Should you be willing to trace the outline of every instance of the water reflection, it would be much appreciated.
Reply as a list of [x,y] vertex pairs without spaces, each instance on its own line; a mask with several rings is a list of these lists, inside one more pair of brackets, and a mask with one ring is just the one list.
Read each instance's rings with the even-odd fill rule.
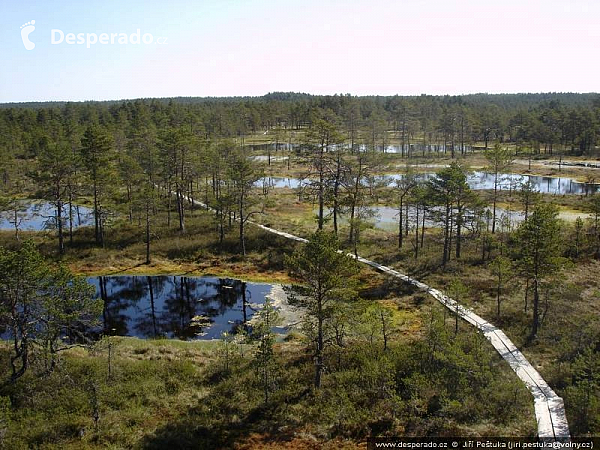
[[[463,145],[461,150],[461,144],[455,144],[453,148],[452,145],[436,144],[405,144],[404,146],[400,145],[386,145],[385,147],[382,145],[375,145],[375,151],[379,152],[397,154],[413,154],[417,153],[423,155],[433,153],[439,154],[440,153],[450,153],[454,149],[454,153],[468,152],[472,152],[472,147],[468,145]],[[364,152],[373,151],[372,145],[368,146],[364,144],[356,145],[359,151]]]
[[274,143],[252,144],[246,145],[250,150],[254,152],[279,152],[286,151],[286,152],[300,149],[301,145],[296,143],[282,142]]
[[[532,184],[535,190],[541,193],[561,195],[567,194],[590,195],[596,192],[600,192],[600,184],[591,184],[578,182],[570,178],[561,178],[514,174],[507,173],[499,175],[498,189],[502,191],[517,191],[521,185],[529,180]],[[302,180],[298,178],[282,177],[265,177],[257,182],[257,186],[266,185],[273,188],[297,188],[308,183],[308,180]],[[467,181],[472,190],[494,190],[494,175],[476,170],[468,175]],[[391,186],[404,177],[404,174],[392,174],[373,177],[376,182]],[[425,181],[434,177],[435,173],[421,173],[416,175],[418,179]],[[364,184],[369,184],[367,179]]]
[[[519,189],[521,184],[530,181],[537,192],[548,194],[580,194],[589,195],[600,190],[600,184],[590,184],[578,182],[570,178],[561,178],[505,173],[499,175],[498,184],[498,189],[504,191],[514,191]],[[489,173],[478,171],[468,173],[467,181],[472,190],[489,190],[494,189],[494,175]],[[404,174],[384,175],[383,177],[392,185],[395,181],[403,178]],[[418,177],[425,180],[432,178],[436,174],[432,173],[418,174]]]
[[[270,177],[264,177],[257,181],[256,185],[262,187],[263,185],[267,186],[271,188],[290,188],[294,189],[302,186],[303,180],[298,178],[284,177]],[[307,184],[307,179],[303,181]]]
[[[399,217],[399,213],[398,208],[383,206],[372,206],[374,217],[371,222],[374,227],[388,231],[397,231],[399,227],[398,223]],[[489,206],[480,211],[476,211],[466,210],[463,219],[462,228],[469,230],[475,230],[479,227],[486,229],[491,229],[492,219],[492,212]],[[442,207],[428,207],[424,214],[421,208],[419,214],[419,227],[424,226],[427,228],[441,228],[443,225],[443,215],[444,211]],[[498,226],[505,220],[510,227],[515,227],[524,220],[524,212],[520,211],[497,208],[496,213],[496,222]],[[417,216],[416,208],[412,206],[403,209],[403,221],[408,223],[409,229],[414,229]],[[585,218],[585,213],[581,215]]]
[[[56,208],[52,203],[45,201],[30,201],[24,200],[19,202],[16,208],[16,220],[15,217],[15,210],[0,212],[0,229],[5,230],[9,229],[14,230],[15,226],[15,220],[17,221],[19,230],[32,231],[52,230],[57,228]],[[73,227],[93,225],[93,213],[88,207],[74,205],[70,214],[68,203],[63,206],[62,218],[65,229],[68,229],[69,221],[69,216],[71,216],[73,221]]]
[[209,339],[220,338],[223,332],[233,333],[240,328],[246,327],[248,321],[263,302],[266,296],[271,290],[271,285],[265,284],[248,283],[240,280],[205,277],[167,276],[102,276],[87,279],[96,287],[97,296],[104,301],[102,333],[106,334],[147,338],[161,337],[183,339]]
[[[415,144],[395,145],[376,143],[373,149],[373,145],[359,144],[354,143],[354,149],[361,152],[366,152],[373,151],[381,153],[408,154],[421,153],[419,154],[442,153],[447,153],[452,152],[453,148],[456,153],[467,152],[471,152],[473,148],[469,145],[463,145],[461,150],[461,144],[450,145],[438,144]],[[270,151],[274,152],[281,151],[298,151],[309,146],[298,143],[282,142],[275,143],[251,144],[246,146],[252,151]],[[343,144],[330,144],[326,150],[333,151],[340,149],[345,150],[350,150],[351,146],[348,142]]]
[[254,156],[250,156],[249,158],[256,161],[263,162],[268,162],[269,160],[272,162],[281,162],[286,161],[290,158],[287,156],[278,156],[260,155],[256,155]]
[[[415,206],[403,207],[403,228],[414,231],[417,218],[419,219],[419,228],[439,228],[443,227],[444,208],[437,206],[428,206],[424,213],[422,208],[419,208],[418,216]],[[399,212],[397,207],[383,206],[368,206],[369,213],[365,223],[375,228],[391,232],[397,232],[399,228]],[[491,229],[493,217],[492,208],[488,206],[478,211],[474,211],[467,208],[464,214],[462,226],[465,230]],[[506,230],[515,229],[525,218],[525,212],[516,209],[496,208],[496,225],[501,228],[506,226]],[[558,218],[568,221],[573,221],[579,217],[584,220],[592,216],[588,213],[561,211]],[[338,220],[341,225],[348,225],[348,212],[342,209]],[[327,218],[331,217],[332,213],[331,208],[326,209]],[[317,215],[317,209],[313,210]]]

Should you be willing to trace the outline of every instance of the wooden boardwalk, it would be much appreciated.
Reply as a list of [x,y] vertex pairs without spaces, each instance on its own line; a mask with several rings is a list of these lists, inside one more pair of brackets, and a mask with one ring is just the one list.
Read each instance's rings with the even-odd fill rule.
[[534,397],[535,412],[538,428],[538,436],[545,439],[560,440],[568,440],[570,436],[569,429],[562,398],[555,393],[536,370],[516,347],[503,331],[447,296],[440,291],[387,267],[358,256],[359,261],[376,269],[413,285],[429,294],[453,312],[458,312],[459,316],[483,333],[503,359],[507,361],[511,368],[524,383]]
[[[464,307],[440,291],[388,267],[362,257],[348,253],[349,256],[384,273],[410,284],[426,292],[453,312],[458,312],[460,317],[478,329],[488,340],[526,386],[534,398],[534,407],[538,430],[538,437],[547,440],[556,440],[565,441],[571,439],[563,401],[550,387],[537,371],[506,335],[503,331],[470,310]],[[248,222],[268,232],[296,241],[305,243],[309,240],[250,221]],[[212,209],[200,201],[188,199],[189,201],[208,210]]]

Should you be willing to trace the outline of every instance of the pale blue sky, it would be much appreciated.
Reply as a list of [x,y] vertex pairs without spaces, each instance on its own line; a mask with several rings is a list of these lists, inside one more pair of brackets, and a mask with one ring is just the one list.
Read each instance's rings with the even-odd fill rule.
[[[0,102],[59,100],[98,100],[146,97],[260,95],[274,91],[292,91],[319,94],[456,94],[478,92],[544,92],[549,91],[600,92],[600,0],[350,0],[162,1],[95,1],[30,1],[0,0]],[[137,30],[167,39],[167,44],[86,45],[50,44],[50,29],[59,29],[65,33],[133,33]],[[34,19],[36,28],[29,37],[37,46],[29,52],[22,44],[19,26]]]

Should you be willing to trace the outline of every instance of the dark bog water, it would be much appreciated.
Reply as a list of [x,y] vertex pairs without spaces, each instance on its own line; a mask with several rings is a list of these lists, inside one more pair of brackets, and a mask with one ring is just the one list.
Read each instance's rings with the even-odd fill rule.
[[[17,221],[19,230],[32,231],[40,231],[50,229],[56,229],[57,225],[56,214],[56,207],[49,202],[43,201],[24,201],[20,202],[17,208]],[[73,221],[73,227],[93,225],[93,212],[88,208],[74,205],[72,213]],[[14,224],[15,218],[14,211],[2,211],[0,214],[0,229],[5,230],[14,230],[15,226]],[[62,214],[63,218],[63,225],[67,231],[69,225],[69,209],[68,205],[64,205]]]
[[231,333],[244,326],[265,301],[265,297],[271,290],[272,286],[268,284],[251,283],[238,280],[206,277],[164,276],[104,276],[87,278],[96,288],[97,296],[104,300],[103,321],[103,332],[110,335],[131,336],[142,338],[150,338],[161,337],[187,340],[194,339],[210,339],[221,338],[223,332]]

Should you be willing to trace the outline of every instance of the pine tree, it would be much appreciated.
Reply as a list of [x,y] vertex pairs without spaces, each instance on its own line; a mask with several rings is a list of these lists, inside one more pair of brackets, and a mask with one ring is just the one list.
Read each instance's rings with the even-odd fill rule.
[[560,233],[561,225],[557,208],[551,204],[538,204],[528,220],[521,223],[516,233],[515,243],[516,263],[521,272],[522,276],[531,281],[533,293],[533,314],[531,330],[531,339],[536,338],[539,329],[540,323],[539,303],[540,299],[540,285],[546,278],[559,272],[565,260],[561,256],[561,246]]
[[263,390],[264,400],[264,404],[268,403],[270,392],[274,390],[275,379],[277,368],[277,363],[273,348],[275,340],[275,335],[271,328],[280,324],[281,318],[273,306],[269,298],[266,298],[262,309],[257,312],[257,319],[252,328],[251,339],[258,343],[254,358],[259,384]]
[[106,130],[97,125],[89,126],[84,135],[82,141],[82,151],[83,161],[92,183],[93,199],[94,204],[93,207],[95,226],[95,239],[97,244],[104,246],[104,229],[105,219],[104,202],[111,189],[111,183],[113,179],[113,169],[112,141]]
[[485,154],[488,164],[485,171],[489,171],[494,177],[493,207],[492,228],[492,234],[495,233],[496,225],[496,208],[498,196],[498,189],[501,178],[501,174],[509,168],[513,160],[512,154],[508,148],[503,147],[499,144],[496,144],[492,150],[486,150]]
[[101,310],[101,301],[93,297],[94,288],[83,278],[73,276],[65,266],[51,267],[44,260],[31,241],[25,241],[17,251],[10,251],[0,247],[0,318],[3,323],[7,323],[13,350],[10,360],[12,370],[11,381],[17,381],[28,369],[34,348],[42,348],[45,354],[48,370],[52,370],[56,363],[56,354],[70,345],[60,339],[64,336],[74,337],[73,342],[82,342],[81,331],[93,324],[97,323]]
[[287,290],[291,296],[290,303],[301,307],[305,309],[307,319],[315,328],[314,345],[315,375],[314,384],[316,388],[320,388],[324,366],[324,349],[330,340],[326,337],[327,328],[339,302],[350,301],[356,298],[357,294],[350,277],[357,272],[356,260],[339,251],[339,243],[334,234],[318,231],[310,237],[309,242],[286,259],[286,264],[292,273],[300,279],[305,285],[296,285]]
[[596,259],[600,259],[600,192],[593,195],[588,204],[588,208],[592,214],[592,223],[593,241],[594,255]]
[[329,111],[325,111],[313,119],[312,126],[306,135],[308,151],[308,162],[310,166],[310,170],[306,177],[312,180],[306,185],[317,199],[318,203],[318,229],[322,231],[324,223],[324,208],[327,197],[329,196],[332,185],[332,176],[334,163],[329,153],[333,146],[343,142],[343,137],[339,131],[336,122],[336,118],[333,112]]
[[252,216],[260,212],[252,207],[256,205],[256,200],[252,197],[252,192],[256,182],[262,177],[262,173],[256,168],[255,164],[252,160],[248,159],[246,154],[241,150],[235,150],[230,157],[228,171],[228,177],[232,185],[232,201],[237,207],[237,218],[239,225],[239,239],[240,253],[246,256],[245,226]]
[[442,265],[444,265],[450,260],[451,250],[451,245],[454,229],[456,229],[456,254],[457,260],[461,255],[461,247],[462,239],[461,235],[464,224],[464,217],[467,206],[476,199],[467,182],[466,169],[457,162],[455,160],[450,166],[439,171],[428,183],[428,188],[430,197],[434,203],[443,206],[442,216],[443,218],[443,233],[444,239]]
[[63,210],[66,203],[67,192],[69,177],[74,170],[75,161],[74,156],[67,142],[60,141],[55,143],[49,143],[46,147],[42,148],[38,158],[38,167],[34,177],[39,184],[44,189],[51,199],[56,211],[56,224],[58,236],[58,249],[60,254],[64,254],[64,225]]

